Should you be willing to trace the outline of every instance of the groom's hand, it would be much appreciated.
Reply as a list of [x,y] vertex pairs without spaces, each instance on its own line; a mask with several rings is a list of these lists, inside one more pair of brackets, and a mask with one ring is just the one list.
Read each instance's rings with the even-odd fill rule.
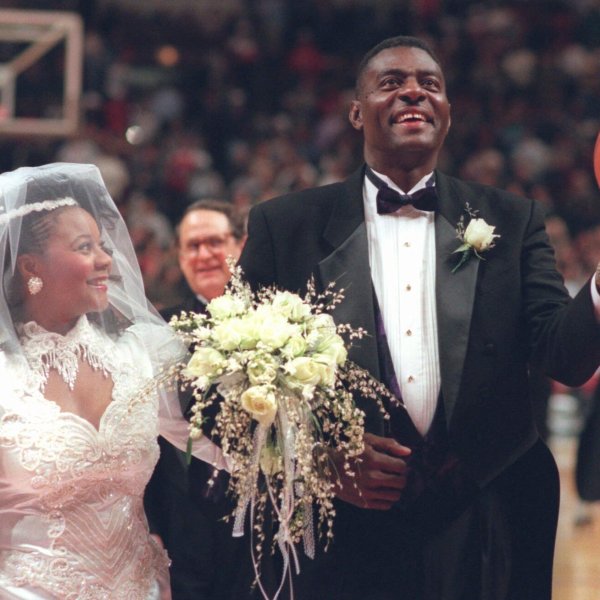
[[359,507],[380,510],[388,510],[399,500],[406,484],[408,467],[405,458],[411,454],[410,448],[403,446],[393,439],[366,433],[364,437],[365,450],[360,457],[360,462],[352,464],[354,476],[349,476],[345,471],[341,462],[334,460],[338,471],[337,476],[336,493],[337,497],[349,503]]

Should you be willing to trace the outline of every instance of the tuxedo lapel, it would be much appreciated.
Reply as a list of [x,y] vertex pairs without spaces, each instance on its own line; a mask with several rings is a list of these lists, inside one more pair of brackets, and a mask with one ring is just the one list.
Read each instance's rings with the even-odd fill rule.
[[319,270],[322,281],[336,281],[336,289],[344,289],[344,299],[334,310],[332,314],[337,323],[349,323],[355,328],[361,328],[367,331],[368,335],[359,340],[355,340],[349,351],[349,359],[368,370],[376,378],[380,378],[377,348],[375,335],[376,329],[375,316],[373,302],[373,292],[369,262],[366,226],[363,221],[354,231],[344,244],[335,250],[327,257],[319,263]]
[[456,271],[452,271],[461,256],[453,253],[460,244],[455,229],[468,201],[472,206],[472,199],[460,197],[451,187],[447,177],[436,172],[436,185],[438,189],[439,207],[435,222],[436,250],[436,297],[438,328],[438,340],[443,399],[448,424],[450,423],[460,387],[464,363],[468,344],[479,263],[478,258],[472,258]]
[[349,359],[368,370],[376,378],[380,378],[377,344],[375,336],[376,328],[366,226],[364,220],[362,185],[364,169],[360,168],[346,181],[345,192],[337,200],[323,236],[334,248],[330,254],[320,261],[318,266],[321,283],[336,282],[336,290],[344,289],[344,300],[335,309],[332,314],[337,323],[349,323],[355,328],[364,328],[370,334],[359,340],[355,340],[349,351]]

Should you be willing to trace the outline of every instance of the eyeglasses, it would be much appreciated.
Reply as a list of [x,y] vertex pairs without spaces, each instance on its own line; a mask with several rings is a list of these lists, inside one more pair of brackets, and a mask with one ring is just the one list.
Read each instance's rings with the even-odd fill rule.
[[210,254],[215,254],[223,250],[232,234],[233,233],[229,232],[222,235],[216,235],[208,237],[204,239],[197,239],[189,240],[180,250],[183,255],[188,256],[193,256],[198,254],[203,245]]

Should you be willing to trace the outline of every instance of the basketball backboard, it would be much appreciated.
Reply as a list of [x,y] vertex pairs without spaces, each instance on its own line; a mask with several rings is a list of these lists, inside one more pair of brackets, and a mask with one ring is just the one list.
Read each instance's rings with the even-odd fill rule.
[[[83,48],[83,24],[80,16],[74,13],[58,11],[8,10],[0,9],[0,136],[19,135],[65,136],[74,133],[78,128],[82,80]],[[19,114],[19,77],[27,75],[28,70],[39,66],[51,51],[62,46],[63,50],[59,55],[63,63],[57,71],[57,77],[62,78],[62,96],[59,107],[54,107],[53,114]],[[45,89],[29,90],[30,94],[39,94],[38,100],[44,98]]]

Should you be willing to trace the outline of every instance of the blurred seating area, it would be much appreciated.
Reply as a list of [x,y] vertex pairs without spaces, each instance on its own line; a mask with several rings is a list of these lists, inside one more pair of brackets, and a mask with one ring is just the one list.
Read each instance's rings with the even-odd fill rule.
[[[340,180],[361,164],[361,140],[346,120],[357,63],[366,50],[385,37],[402,34],[427,37],[443,61],[453,113],[452,129],[440,165],[445,172],[509,189],[545,203],[551,216],[548,228],[570,291],[576,291],[600,259],[600,195],[592,173],[592,151],[600,125],[600,0],[517,0],[498,2],[474,2],[466,0],[219,0],[160,1],[60,0],[54,2],[7,0],[4,8],[76,10],[86,22],[82,125],[74,138],[0,138],[0,171],[59,160],[96,163],[131,227],[150,298],[160,307],[178,302],[181,279],[172,247],[173,226],[187,204],[204,197],[225,198],[244,209],[286,191]],[[57,60],[26,72],[19,88],[20,116],[53,114],[62,62]]]

